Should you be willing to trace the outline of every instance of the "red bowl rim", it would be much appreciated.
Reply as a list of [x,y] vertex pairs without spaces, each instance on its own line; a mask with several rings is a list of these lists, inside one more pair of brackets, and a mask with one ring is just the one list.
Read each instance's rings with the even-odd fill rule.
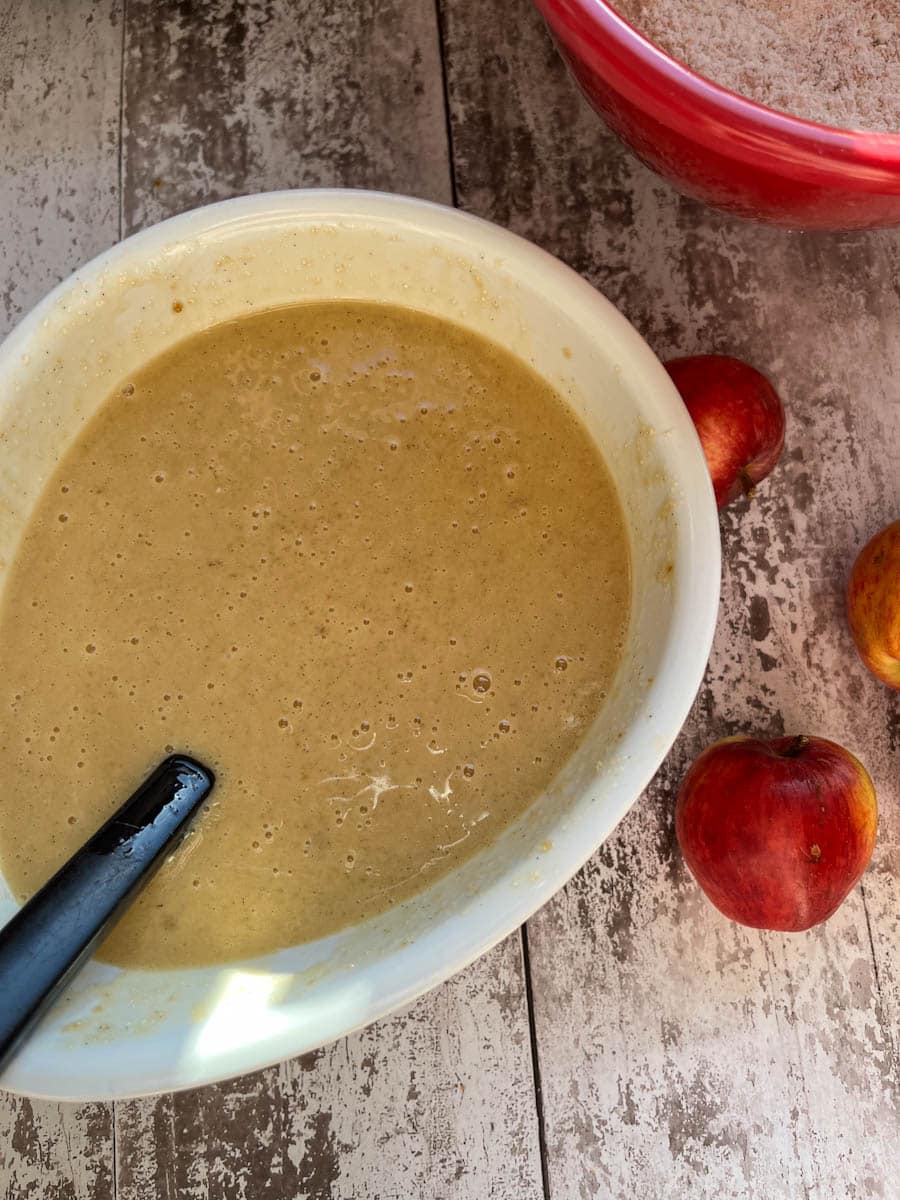
[[714,145],[727,136],[730,152],[756,162],[761,154],[775,158],[783,165],[787,160],[809,177],[840,177],[844,185],[888,184],[900,191],[900,133],[848,130],[815,122],[772,109],[729,90],[682,64],[633,27],[607,0],[536,0],[537,5],[553,26],[562,20],[580,39],[602,30],[607,40],[620,48],[625,56],[616,66],[616,87],[633,102],[666,125],[676,127],[692,139]]

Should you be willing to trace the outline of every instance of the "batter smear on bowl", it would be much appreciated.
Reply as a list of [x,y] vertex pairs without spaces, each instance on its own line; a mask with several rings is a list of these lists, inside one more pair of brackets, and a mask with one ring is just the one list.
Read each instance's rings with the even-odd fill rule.
[[482,337],[421,313],[380,305],[338,302],[295,306],[254,314],[184,340],[120,385],[65,454],[32,515],[6,583],[0,609],[0,845],[4,875],[23,897],[37,889],[172,746],[210,762],[220,782],[187,847],[168,863],[108,939],[100,956],[119,964],[162,967],[234,960],[323,936],[408,898],[491,841],[540,794],[576,746],[603,702],[621,655],[630,598],[628,544],[618,499],[599,451],[569,405],[524,363]]
[[833,0],[727,0],[722,4],[703,0],[617,0],[612,6],[628,21],[671,56],[712,81],[771,108],[824,124],[848,129],[900,133],[900,0],[868,0],[844,5]]

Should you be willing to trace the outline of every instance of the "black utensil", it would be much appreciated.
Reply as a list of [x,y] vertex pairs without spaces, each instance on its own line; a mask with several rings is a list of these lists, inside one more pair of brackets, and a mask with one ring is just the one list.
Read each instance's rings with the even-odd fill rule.
[[15,1052],[35,1024],[91,954],[97,944],[181,837],[214,784],[214,772],[188,757],[176,755],[164,760],[113,817],[46,883],[0,931],[0,1070]]

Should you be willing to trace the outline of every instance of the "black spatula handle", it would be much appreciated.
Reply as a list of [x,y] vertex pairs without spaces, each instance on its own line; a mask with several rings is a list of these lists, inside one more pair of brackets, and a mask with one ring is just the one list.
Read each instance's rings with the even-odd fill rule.
[[215,782],[211,770],[185,756],[175,755],[163,761],[115,815],[24,905],[0,932],[0,1069],[100,941],[183,833]]

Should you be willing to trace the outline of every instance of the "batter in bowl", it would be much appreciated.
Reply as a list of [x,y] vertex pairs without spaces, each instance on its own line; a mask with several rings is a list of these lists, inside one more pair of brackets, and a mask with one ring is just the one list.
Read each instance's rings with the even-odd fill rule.
[[622,653],[630,596],[628,544],[618,499],[601,455],[571,408],[523,362],[484,338],[419,312],[364,303],[304,304],[251,315],[186,339],[120,385],[65,455],[37,505],[4,586],[0,618],[0,866],[21,898],[35,891],[173,747],[207,761],[219,778],[212,800],[184,847],[167,863],[104,944],[99,956],[121,965],[166,967],[236,960],[323,936],[408,898],[485,846],[534,801],[568,758],[603,702]]

